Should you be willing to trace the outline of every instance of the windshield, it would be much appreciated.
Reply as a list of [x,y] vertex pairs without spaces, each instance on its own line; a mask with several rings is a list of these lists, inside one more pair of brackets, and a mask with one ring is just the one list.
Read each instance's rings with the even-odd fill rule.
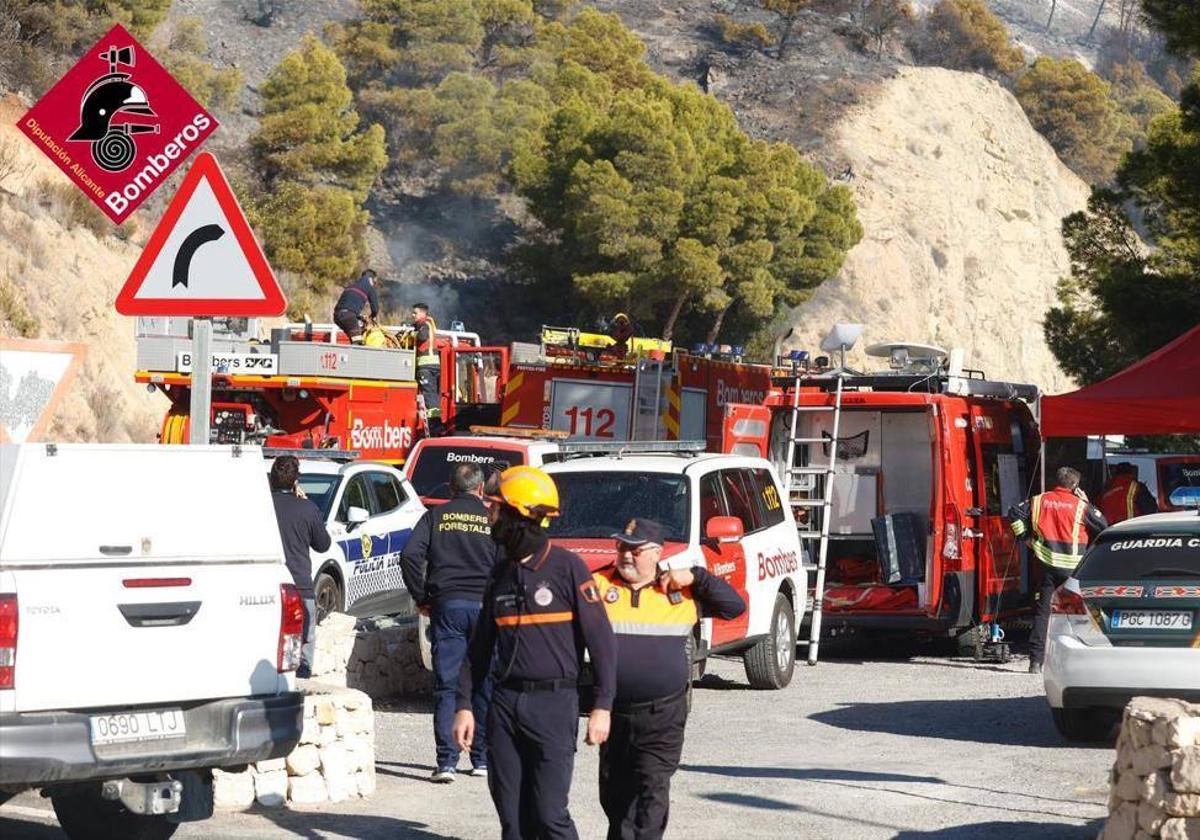
[[425,497],[450,498],[449,478],[454,467],[466,463],[476,463],[483,469],[485,477],[494,471],[502,471],[510,466],[524,464],[522,452],[507,449],[470,446],[425,446],[419,453],[410,480],[418,495]]
[[327,517],[341,476],[332,474],[307,474],[301,473],[299,477],[299,486],[308,498],[318,506],[323,516]]
[[1200,532],[1125,533],[1102,536],[1095,547],[1090,550],[1075,575],[1080,581],[1122,580],[1200,576]]
[[608,539],[615,533],[623,531],[632,518],[645,518],[655,520],[664,526],[667,541],[688,542],[689,500],[689,485],[686,477],[674,473],[615,472],[567,472],[553,474],[560,496],[560,516],[551,519],[548,531],[551,537],[566,537]]

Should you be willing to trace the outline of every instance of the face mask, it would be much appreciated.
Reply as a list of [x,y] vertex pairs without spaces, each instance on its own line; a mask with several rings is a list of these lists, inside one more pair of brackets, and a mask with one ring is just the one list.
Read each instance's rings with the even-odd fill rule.
[[514,512],[508,506],[504,506],[491,529],[491,538],[504,549],[506,557],[510,562],[517,562],[541,550],[547,542],[547,537],[538,525]]

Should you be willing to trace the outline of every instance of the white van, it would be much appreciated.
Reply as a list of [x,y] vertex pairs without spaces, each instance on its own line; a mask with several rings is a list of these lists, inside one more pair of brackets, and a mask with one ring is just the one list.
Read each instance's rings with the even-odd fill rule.
[[286,567],[260,449],[207,446],[28,444],[0,446],[0,800],[34,787],[51,797],[61,825],[70,837],[166,838],[181,822],[211,815],[209,771],[287,755],[299,740],[304,702],[294,688],[304,610]]

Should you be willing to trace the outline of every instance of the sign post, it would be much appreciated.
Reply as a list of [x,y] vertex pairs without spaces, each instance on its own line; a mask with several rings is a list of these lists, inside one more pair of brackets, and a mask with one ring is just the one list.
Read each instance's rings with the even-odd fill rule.
[[190,428],[189,443],[193,445],[205,445],[209,443],[212,394],[212,361],[211,357],[212,337],[212,321],[207,318],[194,318],[192,322],[192,363],[190,405]]
[[214,156],[202,152],[186,175],[116,299],[116,308],[122,315],[192,317],[190,417],[190,444],[208,444],[210,435],[212,394],[212,317],[253,317],[282,315],[287,307],[285,298],[248,223]]

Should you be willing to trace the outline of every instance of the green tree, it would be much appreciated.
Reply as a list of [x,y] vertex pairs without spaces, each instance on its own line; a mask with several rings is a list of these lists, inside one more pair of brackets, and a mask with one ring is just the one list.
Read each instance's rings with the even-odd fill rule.
[[1200,43],[1200,6],[1193,0],[1141,0],[1142,12],[1147,21],[1166,37],[1168,47],[1176,53],[1197,57]]
[[1130,146],[1122,134],[1122,121],[1110,94],[1110,85],[1075,60],[1041,57],[1017,80],[1015,92],[1032,125],[1045,136],[1055,150],[1074,171],[1095,184],[1109,181],[1121,157]]
[[114,15],[123,22],[127,22],[131,33],[140,40],[145,40],[166,17],[171,5],[171,0],[113,0],[109,5]]
[[[1095,190],[1087,212],[1070,215],[1063,222],[1064,237],[1072,258],[1072,275],[1059,283],[1058,305],[1048,313],[1045,324],[1046,340],[1064,368],[1086,384],[1112,374],[1200,323],[1200,74],[1183,90],[1181,106],[1152,120],[1144,148],[1132,152],[1120,166],[1114,191]],[[1194,6],[1146,0],[1146,13],[1182,55],[1200,56],[1200,32]],[[1135,207],[1149,248],[1137,240],[1125,210]]]
[[890,35],[910,24],[914,17],[913,7],[905,0],[865,0],[861,11],[860,27],[871,39],[875,45],[877,58],[882,59],[885,42]]
[[[368,216],[361,204],[386,163],[384,130],[376,124],[360,130],[360,119],[346,83],[346,72],[334,52],[310,35],[272,71],[262,88],[263,114],[251,144],[264,190],[251,204],[251,217],[263,237],[268,256],[278,268],[298,274],[310,292],[322,293],[352,274],[361,265],[365,252],[364,237]],[[302,294],[295,305],[307,308],[310,299]]]
[[359,115],[352,105],[352,94],[346,84],[346,72],[336,54],[310,34],[297,50],[287,55],[272,72],[262,88],[263,113],[258,130],[251,140],[261,173],[269,185],[278,179],[298,182],[339,184],[363,196],[387,163],[383,128],[375,124],[359,131]]
[[1012,44],[1008,30],[983,0],[940,0],[922,20],[916,51],[922,60],[952,69],[1011,75],[1024,65],[1024,53]]

